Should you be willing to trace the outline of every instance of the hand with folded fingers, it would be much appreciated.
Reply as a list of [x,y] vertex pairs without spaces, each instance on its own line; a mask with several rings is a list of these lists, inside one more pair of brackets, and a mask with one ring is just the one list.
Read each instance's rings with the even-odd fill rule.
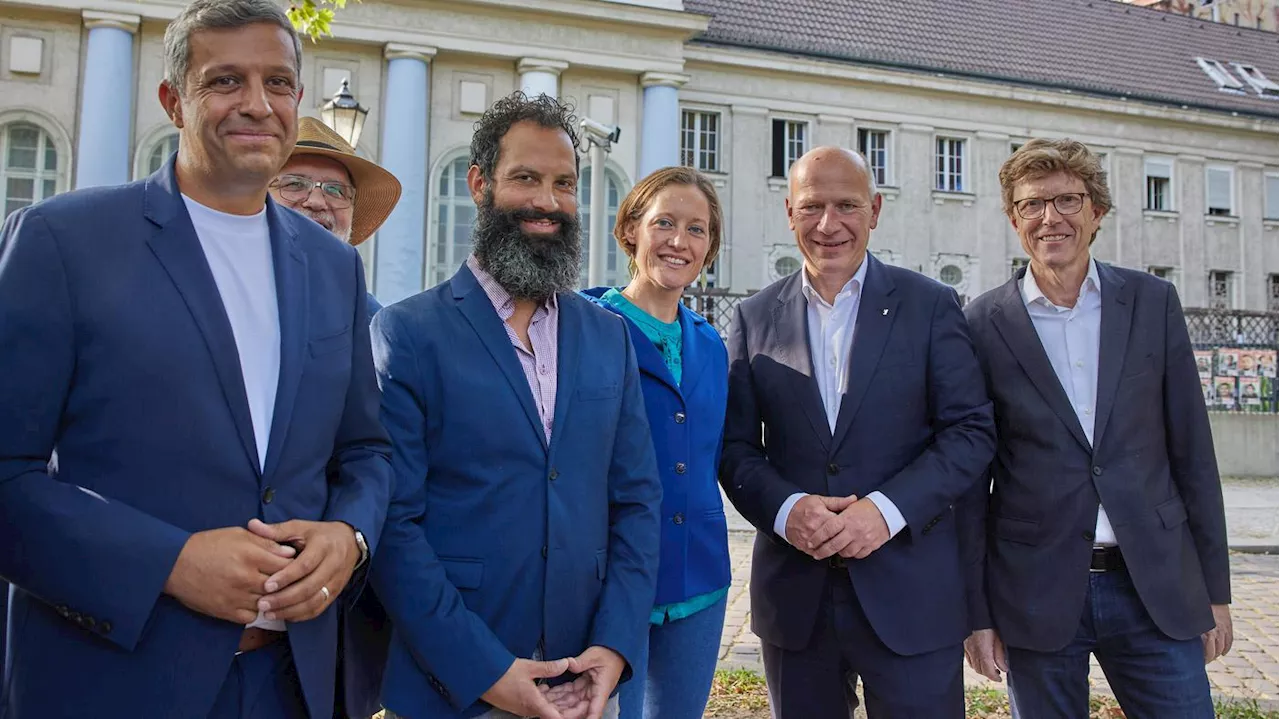
[[345,522],[294,520],[269,525],[253,518],[247,528],[256,535],[298,549],[297,557],[287,566],[267,577],[264,585],[265,595],[256,603],[267,619],[279,619],[291,622],[305,621],[321,615],[346,587],[361,556],[354,529]]

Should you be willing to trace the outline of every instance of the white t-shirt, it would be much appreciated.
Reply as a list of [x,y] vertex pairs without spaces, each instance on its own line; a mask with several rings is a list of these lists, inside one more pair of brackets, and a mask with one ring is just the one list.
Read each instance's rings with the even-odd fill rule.
[[[255,438],[260,471],[264,470],[280,370],[280,337],[279,316],[273,258],[265,209],[252,216],[233,215],[209,208],[184,195],[183,199],[212,273],[234,335]],[[266,620],[261,614],[250,626],[280,631],[286,629],[282,620]]]

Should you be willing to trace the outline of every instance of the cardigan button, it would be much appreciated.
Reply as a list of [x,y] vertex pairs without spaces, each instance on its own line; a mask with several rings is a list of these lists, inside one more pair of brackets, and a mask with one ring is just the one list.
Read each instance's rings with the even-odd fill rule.
[[674,414],[674,420],[677,424],[681,424],[685,423],[686,419],[686,415],[683,411],[679,411]]

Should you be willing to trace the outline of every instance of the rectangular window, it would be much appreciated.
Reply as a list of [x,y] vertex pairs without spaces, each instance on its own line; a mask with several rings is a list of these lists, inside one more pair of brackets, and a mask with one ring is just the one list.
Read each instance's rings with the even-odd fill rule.
[[1173,164],[1171,160],[1150,158],[1145,161],[1146,201],[1145,207],[1147,210],[1172,211],[1172,184]]
[[1021,269],[1027,266],[1028,262],[1028,258],[1012,258],[1010,265],[1010,277],[1016,277]]
[[1268,219],[1275,220],[1280,219],[1280,174],[1269,173],[1264,176],[1264,190],[1265,194],[1264,203],[1264,219]]
[[1236,63],[1231,63],[1237,72],[1259,96],[1274,97],[1280,96],[1280,86],[1270,79],[1255,66]]
[[1172,267],[1163,266],[1148,266],[1148,273],[1163,280],[1174,282],[1173,271]]
[[1220,61],[1197,57],[1195,60],[1203,72],[1213,80],[1219,90],[1225,91],[1234,94],[1244,94],[1244,84],[1230,73]]
[[958,138],[937,137],[936,142],[936,171],[935,190],[950,192],[967,192],[964,177],[965,148],[966,140]]
[[888,168],[889,164],[889,132],[884,130],[864,129],[858,129],[857,134],[858,148],[867,160],[877,186],[889,184]]
[[681,164],[706,172],[720,172],[720,114],[715,112],[683,110],[681,121]]
[[797,160],[808,150],[807,143],[807,132],[808,122],[776,119],[772,122],[772,167],[771,176],[776,177],[787,177],[791,166]]
[[1280,274],[1274,273],[1269,273],[1267,279],[1267,294],[1268,310],[1275,312],[1280,310]]
[[1233,192],[1234,180],[1234,170],[1229,167],[1212,167],[1206,167],[1205,173],[1206,189],[1206,214],[1216,216],[1234,216]]
[[1209,276],[1209,307],[1213,309],[1234,309],[1234,273],[1227,271],[1210,271]]

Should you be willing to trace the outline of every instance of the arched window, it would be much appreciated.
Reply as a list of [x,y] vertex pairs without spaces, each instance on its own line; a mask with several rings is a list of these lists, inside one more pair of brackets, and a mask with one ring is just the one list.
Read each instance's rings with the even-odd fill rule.
[[162,137],[154,142],[146,157],[145,175],[150,175],[158,171],[173,153],[177,152],[179,141],[179,135],[176,131]]
[[[607,213],[605,224],[605,244],[608,253],[605,265],[605,284],[611,286],[625,285],[629,278],[627,257],[618,245],[612,234],[623,193],[621,181],[611,169],[606,168],[606,183]],[[580,172],[579,187],[579,210],[583,248],[580,281],[583,287],[587,286],[590,263],[590,251],[589,242],[591,222],[590,189],[592,170],[590,166],[584,166]]]
[[426,278],[428,286],[434,286],[450,278],[471,252],[471,233],[476,215],[476,209],[467,185],[467,174],[470,161],[465,153],[444,164],[435,183],[436,192],[433,202],[435,214],[431,220],[434,224],[434,252],[428,259],[430,267]]
[[52,196],[58,192],[60,182],[58,150],[52,138],[44,129],[30,122],[17,121],[6,124],[0,129],[0,154],[3,158],[3,163],[0,167],[0,184],[3,188],[4,210],[5,218],[16,210]]

